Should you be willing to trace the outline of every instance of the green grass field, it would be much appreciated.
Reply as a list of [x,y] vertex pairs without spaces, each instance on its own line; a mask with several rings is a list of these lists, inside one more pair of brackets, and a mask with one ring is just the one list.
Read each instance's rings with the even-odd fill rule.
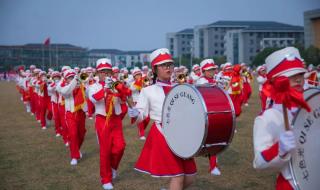
[[[50,125],[47,130],[41,130],[40,125],[26,112],[13,83],[0,82],[0,190],[86,190],[101,189],[99,173],[99,151],[92,120],[87,120],[87,133],[82,150],[84,154],[83,158],[76,167],[70,166],[69,150],[64,145],[61,139],[55,137],[53,125]],[[195,183],[188,189],[193,190],[269,190],[274,189],[275,173],[264,171],[255,171],[252,166],[253,155],[252,132],[253,122],[260,109],[260,104],[256,86],[249,103],[250,107],[243,107],[243,113],[237,120],[237,132],[230,147],[225,151],[219,155],[219,164],[222,175],[217,177],[209,175],[208,170],[208,159],[202,157],[196,158],[198,173]],[[116,190],[158,190],[163,187],[166,187],[167,179],[153,178],[147,175],[134,171],[133,167],[139,155],[143,145],[142,141],[138,140],[136,127],[130,127],[128,118],[124,122],[124,132],[127,145],[118,173],[118,177],[113,184]]]

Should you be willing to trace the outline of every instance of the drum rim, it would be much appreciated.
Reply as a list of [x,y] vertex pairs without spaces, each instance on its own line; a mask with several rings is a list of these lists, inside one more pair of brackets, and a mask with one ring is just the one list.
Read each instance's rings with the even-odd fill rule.
[[[202,139],[201,145],[195,153],[189,157],[186,157],[182,156],[173,150],[169,143],[168,142],[165,133],[164,134],[165,139],[167,144],[172,152],[176,155],[180,157],[180,158],[187,159],[194,157],[201,151],[201,148],[205,141],[207,137],[208,129],[208,125],[207,108],[205,105],[205,103],[201,94],[194,85],[186,84],[178,84],[174,86],[173,87],[170,91],[177,87],[182,85],[190,87],[197,95],[200,99],[201,104],[204,109],[205,127],[205,131],[204,136]],[[165,103],[163,103],[162,108],[162,114],[161,121],[164,114],[164,107]],[[168,97],[169,96],[165,96],[165,98],[164,102],[166,102],[166,101]]]
[[[292,176],[293,182],[294,185],[297,190],[301,190],[301,189],[297,180],[296,176],[294,172],[293,165],[293,161],[291,157],[289,164],[290,172]],[[315,96],[319,94],[320,94],[320,90],[317,88],[308,88],[308,89],[304,91],[304,93],[310,90],[318,90],[316,91],[308,97],[307,97],[305,101],[307,101],[314,97]],[[293,119],[292,121],[292,125],[294,125],[298,116],[302,109],[303,108],[299,108],[296,115]]]

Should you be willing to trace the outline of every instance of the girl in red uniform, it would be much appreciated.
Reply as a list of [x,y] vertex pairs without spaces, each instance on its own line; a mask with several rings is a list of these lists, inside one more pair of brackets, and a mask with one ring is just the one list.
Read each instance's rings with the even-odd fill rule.
[[194,176],[196,173],[196,166],[193,158],[191,159],[183,159],[176,156],[170,149],[164,137],[161,122],[162,106],[166,95],[170,90],[172,86],[170,81],[173,70],[173,61],[168,49],[163,48],[156,50],[150,55],[151,63],[154,74],[155,84],[142,89],[137,104],[135,108],[130,108],[128,112],[129,116],[137,119],[138,122],[143,120],[149,115],[154,122],[151,128],[140,156],[135,166],[135,170],[145,173],[147,173],[154,177],[170,177],[169,188],[171,190],[181,190],[187,188],[194,180]]

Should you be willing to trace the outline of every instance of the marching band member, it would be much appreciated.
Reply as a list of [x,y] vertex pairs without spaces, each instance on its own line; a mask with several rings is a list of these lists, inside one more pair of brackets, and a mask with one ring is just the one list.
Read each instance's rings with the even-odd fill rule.
[[71,160],[70,165],[77,165],[78,161],[82,156],[80,150],[80,149],[84,140],[85,135],[86,131],[85,126],[85,114],[84,109],[85,103],[85,96],[83,84],[79,84],[78,78],[76,72],[72,69],[68,69],[63,74],[65,79],[60,85],[60,94],[64,97],[65,103],[65,117],[67,125],[70,142],[70,152]]
[[200,85],[205,84],[211,84],[216,85],[216,80],[214,78],[216,72],[217,66],[215,64],[213,59],[205,59],[200,63],[201,73],[202,71],[202,76],[198,79],[196,84]]
[[65,81],[64,74],[68,69],[71,69],[71,67],[67,66],[63,66],[61,70],[61,77],[60,81],[56,84],[56,89],[58,97],[58,107],[60,119],[61,127],[62,125],[62,131],[61,129],[62,135],[61,133],[65,146],[68,147],[69,145],[70,139],[69,135],[69,131],[67,125],[65,117],[66,113],[65,104],[65,100],[61,93],[61,84]]
[[145,66],[142,66],[142,76],[143,78],[148,77],[149,73],[149,69],[147,65],[143,65]]
[[151,128],[139,158],[135,166],[135,170],[145,173],[147,173],[154,177],[171,177],[169,188],[171,190],[186,189],[194,180],[196,172],[196,166],[193,158],[191,159],[183,159],[178,157],[170,150],[163,134],[161,123],[162,106],[166,95],[172,87],[170,80],[173,70],[173,61],[168,49],[162,48],[163,49],[158,49],[151,53],[150,58],[152,67],[154,74],[154,79],[156,83],[141,90],[137,104],[134,108],[130,108],[128,112],[129,116],[133,118],[137,118],[138,122],[144,120],[149,114],[151,119],[155,121]]
[[57,91],[56,92],[56,87],[59,82],[61,78],[61,76],[59,72],[57,71],[53,71],[51,75],[53,80],[48,86],[48,91],[51,95],[51,99],[50,97],[52,109],[54,122],[55,126],[56,137],[60,137],[62,133],[63,128],[62,127],[61,120],[59,112],[59,105],[58,101],[59,99],[59,95]]
[[238,64],[233,66],[233,70],[229,84],[228,92],[233,103],[235,111],[236,117],[240,116],[242,109],[241,109],[243,98],[242,93],[243,85],[240,73],[241,73],[241,66]]
[[35,77],[35,72],[33,71],[37,68],[36,67],[35,65],[30,65],[30,67],[31,77],[29,81],[29,86],[28,84],[29,88],[30,100],[31,111],[31,115],[35,115],[36,111],[35,110],[36,108],[35,103],[36,99],[35,101],[34,89],[35,90],[33,85],[32,84]]
[[[144,81],[149,76],[145,75],[146,78],[144,79],[142,77],[142,73],[140,69],[139,68],[135,68],[133,71],[134,82],[131,83],[130,88],[132,92],[132,94],[133,102],[136,104],[138,100],[141,89],[147,86],[144,86]],[[150,121],[150,117],[146,117],[145,119],[137,124],[138,128],[139,139],[141,140],[145,140],[145,130],[148,125]]]
[[[266,110],[255,119],[253,132],[254,152],[255,155],[253,163],[254,168],[259,169],[274,169],[280,172],[277,178],[276,185],[276,190],[293,190],[293,179],[289,167],[289,162],[291,157],[291,153],[296,147],[296,142],[294,134],[291,130],[285,132],[285,127],[283,115],[283,109],[282,104],[291,106],[288,111],[289,125],[299,106],[309,109],[308,105],[303,99],[303,86],[304,80],[303,75],[306,71],[303,66],[298,49],[291,47],[287,47],[273,53],[266,58],[267,77],[269,86],[268,88],[264,88],[273,101],[272,107]],[[279,98],[281,97],[277,93],[285,93],[285,100]],[[292,99],[296,99],[295,100],[293,104]]]
[[316,87],[319,86],[319,81],[318,74],[316,70],[314,70],[314,67],[311,63],[308,67],[308,72],[306,72],[305,76],[306,80],[305,89],[308,88],[312,87]]
[[39,87],[38,82],[39,78],[39,74],[41,71],[40,69],[36,68],[34,71],[35,75],[34,79],[30,82],[32,82],[32,86],[34,87],[34,91],[35,107],[35,116],[38,123],[42,122],[41,121],[40,119],[40,115],[39,98]]
[[228,91],[230,83],[231,77],[233,71],[232,70],[233,67],[231,63],[227,62],[228,63],[223,64],[222,70],[222,74],[220,78],[218,77],[217,76],[218,83],[219,81],[218,85],[223,89],[227,91]]
[[95,109],[94,105],[89,98],[89,87],[95,83],[96,83],[96,80],[94,78],[94,71],[92,67],[87,67],[84,72],[88,75],[87,81],[85,82],[86,96],[87,108],[87,112],[89,119],[93,119],[93,115],[95,111],[93,110]]
[[266,108],[267,97],[262,90],[263,88],[264,83],[267,81],[266,73],[266,69],[265,66],[259,66],[257,69],[257,75],[258,73],[257,80],[257,81],[259,85],[259,93],[261,104],[261,108],[263,112]]
[[243,89],[242,88],[243,96],[243,102],[245,106],[249,106],[248,101],[252,93],[251,82],[252,78],[253,78],[248,68],[245,63],[242,63],[241,65],[242,69],[242,73]]
[[96,68],[99,81],[98,81],[89,87],[89,96],[90,100],[94,103],[95,107],[95,126],[99,144],[100,148],[100,170],[101,182],[103,185],[103,189],[113,189],[112,179],[116,178],[116,170],[117,170],[125,149],[125,142],[122,129],[122,122],[120,116],[121,112],[122,112],[119,98],[112,93],[110,89],[110,80],[106,79],[111,78],[112,74],[112,69],[111,60],[106,58],[97,60]]
[[201,72],[200,67],[198,64],[195,64],[194,66],[193,64],[192,71],[190,74],[190,79],[189,83],[192,84],[196,84],[198,80],[199,80],[201,76]]
[[115,67],[112,67],[112,71],[113,75],[112,78],[116,81],[120,80],[119,71],[120,71],[118,67],[117,66],[113,66]]
[[39,74],[39,80],[37,81],[38,91],[38,97],[39,107],[40,121],[42,129],[46,129],[46,115],[48,103],[48,95],[46,79],[47,81],[47,75],[45,71],[41,71]]
[[[202,76],[197,82],[198,85],[208,84],[212,85],[216,85],[216,82],[214,78],[215,72],[217,68],[217,64],[216,66],[215,63],[213,59],[205,59],[200,63],[200,67],[203,75]],[[209,160],[210,165],[209,170],[212,175],[221,175],[221,173],[217,165],[217,156],[215,155],[210,155]]]

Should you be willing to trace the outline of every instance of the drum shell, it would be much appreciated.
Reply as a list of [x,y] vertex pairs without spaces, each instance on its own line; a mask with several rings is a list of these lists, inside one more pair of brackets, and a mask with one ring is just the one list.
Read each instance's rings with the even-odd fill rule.
[[[230,98],[223,90],[218,87],[214,86],[215,87],[196,87],[202,96],[207,110],[207,132],[204,147],[199,151],[198,156],[207,154],[214,155],[219,153],[224,150],[231,141],[233,137],[235,124],[235,114],[232,102]],[[215,146],[209,146],[214,145]]]

